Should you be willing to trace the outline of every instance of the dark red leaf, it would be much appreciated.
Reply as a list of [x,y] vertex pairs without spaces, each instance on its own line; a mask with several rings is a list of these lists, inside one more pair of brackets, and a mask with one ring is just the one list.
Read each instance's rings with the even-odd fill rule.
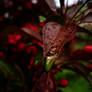
[[22,31],[29,35],[29,36],[33,37],[38,40],[41,41],[42,41],[42,40],[41,36],[39,32],[36,32],[28,28],[22,28]]

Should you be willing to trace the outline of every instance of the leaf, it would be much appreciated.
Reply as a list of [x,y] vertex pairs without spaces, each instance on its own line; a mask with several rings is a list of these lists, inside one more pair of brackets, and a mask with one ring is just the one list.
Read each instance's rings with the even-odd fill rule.
[[43,16],[39,16],[39,21],[41,22],[45,22],[46,20],[47,19]]
[[75,59],[76,60],[69,60],[71,61],[67,60],[69,61],[67,62],[61,66],[63,67],[61,68],[71,70],[75,72],[77,72],[77,76],[79,74],[83,76],[88,82],[91,87],[92,87],[92,82],[90,72],[87,68],[85,64],[82,64],[82,62]]
[[0,67],[2,67],[1,71],[5,78],[9,78],[7,77],[12,76],[16,77],[16,82],[24,84],[24,75],[21,70],[16,64],[11,66],[8,62],[8,64],[1,60],[0,61]]
[[[60,30],[63,28],[60,25],[54,22],[49,22],[44,26],[42,31],[43,31],[43,45],[45,46],[43,48],[44,49],[44,56],[49,56],[50,54],[55,54],[56,53],[56,47],[54,46],[54,48],[51,47],[53,46],[54,43],[56,45],[59,44],[58,39],[57,42],[55,42],[56,38],[57,37],[59,32],[60,32]],[[60,37],[58,37],[60,39]],[[51,48],[53,49],[51,50]],[[55,50],[54,50],[55,49]]]
[[55,74],[55,78],[58,80],[65,79],[65,78],[69,80],[70,78],[74,78],[75,77],[76,79],[76,72],[73,71],[68,69],[62,69],[62,71]]
[[[81,24],[79,24],[80,27],[84,28],[84,29],[88,30],[90,33],[92,33],[92,23],[81,23]],[[92,17],[91,17],[92,18]],[[90,19],[89,20],[90,20]],[[92,20],[92,19],[91,20]]]
[[[21,83],[23,84],[21,85],[24,85],[25,79],[23,72],[20,67],[16,64],[14,64],[14,66],[15,74],[16,74],[18,78],[16,79]],[[13,68],[12,67],[12,69],[13,69]]]
[[[58,87],[58,90],[60,90],[60,92],[92,92],[92,90],[84,79],[83,77],[75,75],[74,77],[70,78],[69,79],[69,85],[68,86],[64,88],[60,87]],[[75,77],[76,76],[78,77]],[[75,91],[75,89],[76,89],[76,90]]]
[[[72,21],[81,10],[82,8],[83,10],[84,6],[91,0],[86,0],[78,9],[71,19]],[[82,13],[81,12],[81,14],[82,14]]]
[[5,77],[8,77],[10,75],[14,75],[14,72],[10,71],[12,70],[10,69],[8,64],[1,60],[0,61],[0,67],[2,67],[2,70],[1,70]]
[[[71,70],[67,69],[63,69],[62,72],[58,72],[55,76],[58,81],[62,79],[67,79],[69,83],[68,86],[64,87],[60,86],[58,86],[58,91],[63,92],[83,92],[81,91],[86,92],[91,92],[92,90],[92,88],[91,90],[86,80],[81,76],[77,73]],[[76,89],[76,90],[75,91],[75,89]]]
[[22,28],[21,31],[22,31],[28,35],[35,38],[36,39],[40,41],[42,41],[42,40],[41,36],[39,32],[36,32],[28,28]]
[[72,66],[74,70],[75,71],[80,74],[87,80],[91,87],[92,87],[92,82],[91,77],[89,71],[88,71],[86,66],[82,64],[77,62],[78,63],[72,63]]
[[[78,31],[79,29],[78,33],[75,35],[78,36],[77,34],[80,34],[80,35],[83,34],[89,35],[87,37],[92,35],[92,31],[85,28],[84,27],[86,26],[82,27],[81,23],[78,27],[77,25]],[[86,24],[84,23],[83,23],[84,25]],[[79,36],[79,38],[80,38],[80,37]],[[86,38],[86,37],[85,36],[85,38]]]
[[[87,6],[87,4],[92,0],[88,0],[82,1],[78,0],[78,3],[77,4],[72,6],[68,8],[67,13],[67,19],[69,19],[70,17],[69,23],[71,23],[75,22],[75,24],[78,24],[85,20],[85,19],[92,11],[92,9]],[[86,22],[87,22],[87,21],[86,20]]]

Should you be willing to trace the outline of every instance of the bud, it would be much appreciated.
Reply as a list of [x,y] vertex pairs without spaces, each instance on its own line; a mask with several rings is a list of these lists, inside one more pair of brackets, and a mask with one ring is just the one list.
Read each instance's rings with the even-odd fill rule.
[[46,24],[43,28],[43,43],[44,53],[44,57],[56,55],[56,56],[60,56],[59,55],[62,50],[64,46],[68,41],[72,40],[72,39],[74,36],[76,31],[76,27],[73,25],[61,26],[61,25],[54,22],[50,22]]

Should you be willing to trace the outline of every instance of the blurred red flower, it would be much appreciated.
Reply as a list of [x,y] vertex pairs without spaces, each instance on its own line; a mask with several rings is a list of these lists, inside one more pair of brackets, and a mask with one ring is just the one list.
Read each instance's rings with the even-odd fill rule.
[[84,51],[88,52],[92,52],[92,46],[91,45],[87,45],[86,47],[85,45]]
[[18,40],[22,39],[21,38],[21,35],[19,34],[14,34],[16,33],[12,34],[8,34],[8,43],[12,44],[16,44]]
[[68,80],[64,79],[60,80],[58,84],[64,87],[66,87],[68,84]]
[[32,52],[35,56],[37,53],[37,48],[34,46],[29,46],[27,49],[27,54],[30,54]]
[[23,27],[28,28],[36,32],[40,32],[39,31],[38,27],[33,25],[33,24],[28,23]]
[[22,42],[18,44],[18,49],[19,51],[23,50],[26,46],[26,44]]

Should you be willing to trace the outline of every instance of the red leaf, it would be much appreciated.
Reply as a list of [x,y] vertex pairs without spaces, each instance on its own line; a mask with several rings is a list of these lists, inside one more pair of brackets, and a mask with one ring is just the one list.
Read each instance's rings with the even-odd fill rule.
[[18,40],[22,39],[21,38],[21,35],[19,34],[13,33],[15,34],[8,34],[8,42],[11,44],[16,44]]
[[24,28],[26,27],[22,28],[22,31],[30,36],[35,38],[36,39],[40,41],[42,41],[42,40],[41,36],[39,32],[36,32],[28,28]]

